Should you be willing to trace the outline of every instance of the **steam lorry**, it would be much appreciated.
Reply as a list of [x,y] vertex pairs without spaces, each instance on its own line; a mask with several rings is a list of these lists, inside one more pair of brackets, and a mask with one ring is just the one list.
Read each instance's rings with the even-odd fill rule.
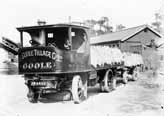
[[[71,93],[71,97],[74,103],[79,103],[87,98],[87,90],[88,86],[94,86],[99,83],[101,92],[108,92],[112,89],[116,89],[116,81],[121,79],[125,85],[128,81],[128,79],[137,80],[139,71],[138,72],[138,67],[142,64],[141,59],[137,54],[126,53],[122,53],[119,49],[115,48],[110,48],[107,46],[94,46],[90,45],[89,35],[88,32],[89,28],[82,26],[70,24],[54,24],[52,25],[41,25],[20,27],[16,28],[20,32],[20,36],[21,46],[18,52],[18,58],[19,74],[22,74],[25,80],[25,84],[27,85],[28,89],[27,97],[30,102],[35,103],[44,95],[50,93],[54,93],[64,91],[68,91]],[[133,60],[138,58],[139,60],[136,62],[128,63],[132,58],[133,55]],[[26,45],[28,40],[30,45]]]

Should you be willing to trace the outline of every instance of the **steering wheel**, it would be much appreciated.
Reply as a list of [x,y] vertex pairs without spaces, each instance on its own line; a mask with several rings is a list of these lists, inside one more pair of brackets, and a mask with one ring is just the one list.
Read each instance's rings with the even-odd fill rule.
[[38,42],[34,40],[30,40],[29,43],[32,45],[39,45],[39,42]]
[[57,47],[55,43],[48,43],[48,46]]

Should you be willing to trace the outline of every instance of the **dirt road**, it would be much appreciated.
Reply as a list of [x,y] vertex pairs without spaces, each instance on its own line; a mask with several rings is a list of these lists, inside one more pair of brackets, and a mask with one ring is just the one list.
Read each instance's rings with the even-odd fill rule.
[[108,116],[148,116],[146,115],[153,116],[162,116],[161,99],[162,99],[161,88],[161,80],[162,76],[153,75],[151,71],[141,74],[139,81],[134,82],[130,82],[126,85],[122,85],[117,88],[118,89],[109,93],[99,93],[99,86],[89,88],[89,95],[88,99],[80,104],[75,104],[71,101],[55,101],[55,100],[48,102],[41,102],[34,104],[29,103],[26,97],[27,92],[27,88],[24,84],[24,79],[19,76],[11,76],[1,75],[0,84],[0,104],[1,102],[0,109],[0,116],[37,116],[35,115],[43,116],[47,115],[52,116],[50,115],[71,116]]

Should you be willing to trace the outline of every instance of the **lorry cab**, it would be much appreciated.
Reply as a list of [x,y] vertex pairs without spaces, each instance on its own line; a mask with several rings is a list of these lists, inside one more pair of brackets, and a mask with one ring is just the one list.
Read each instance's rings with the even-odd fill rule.
[[88,28],[87,27],[69,24],[56,24],[52,25],[42,25],[26,27],[20,27],[16,29],[20,32],[21,45],[18,56],[19,58],[19,72],[20,74],[33,73],[61,73],[78,72],[82,72],[89,71],[90,69],[90,46],[87,32]]

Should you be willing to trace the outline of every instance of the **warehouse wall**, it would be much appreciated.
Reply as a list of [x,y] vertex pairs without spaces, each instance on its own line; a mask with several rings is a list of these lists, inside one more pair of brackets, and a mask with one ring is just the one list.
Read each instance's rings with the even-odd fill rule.
[[122,51],[129,52],[138,51],[138,53],[142,53],[142,45],[149,45],[153,39],[156,41],[161,38],[154,33],[148,29],[147,29],[145,30],[144,30],[139,33],[135,35],[129,39],[123,42],[121,42],[121,46],[120,46]]
[[112,47],[119,47],[119,42],[117,41],[113,42],[108,42],[96,44],[95,45],[107,46]]

